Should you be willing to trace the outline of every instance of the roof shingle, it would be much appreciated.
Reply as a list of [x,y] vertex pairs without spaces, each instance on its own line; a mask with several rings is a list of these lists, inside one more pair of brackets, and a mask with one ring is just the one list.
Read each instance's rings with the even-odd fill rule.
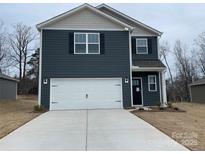
[[4,79],[13,81],[18,82],[19,80],[6,75],[0,73],[0,79]]
[[133,61],[133,66],[144,67],[150,67],[148,68],[157,67],[161,67],[165,68],[166,66],[159,60],[135,60],[137,61]]
[[193,83],[190,84],[190,86],[195,85],[200,85],[205,84],[205,77],[203,78],[198,80],[193,82]]

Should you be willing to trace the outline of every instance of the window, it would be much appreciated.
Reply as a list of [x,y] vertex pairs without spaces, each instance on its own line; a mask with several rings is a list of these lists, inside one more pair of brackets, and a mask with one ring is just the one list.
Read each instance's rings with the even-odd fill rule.
[[99,33],[75,33],[74,36],[74,53],[77,54],[100,54],[100,42]]
[[148,78],[148,87],[149,91],[157,91],[157,84],[156,75],[149,75]]
[[148,46],[147,39],[141,38],[137,38],[136,41],[136,54],[148,54]]

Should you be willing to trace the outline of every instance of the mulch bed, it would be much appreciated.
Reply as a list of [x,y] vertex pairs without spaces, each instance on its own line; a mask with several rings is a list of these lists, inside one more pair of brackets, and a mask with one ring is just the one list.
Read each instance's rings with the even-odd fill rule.
[[145,110],[142,106],[142,108],[132,110],[131,113],[140,112],[186,112],[186,111],[181,109],[177,107],[171,107],[173,108],[167,107],[149,107],[149,110]]

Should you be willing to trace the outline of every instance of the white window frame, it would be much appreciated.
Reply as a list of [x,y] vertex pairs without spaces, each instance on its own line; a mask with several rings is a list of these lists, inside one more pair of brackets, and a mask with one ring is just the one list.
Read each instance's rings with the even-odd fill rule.
[[[136,38],[136,54],[148,54],[148,39],[146,38]],[[139,53],[138,51],[138,47],[146,47],[146,52],[144,53]],[[143,45],[138,45],[137,41],[139,40],[143,40],[144,41],[145,40],[146,41],[146,45],[145,46]]]
[[[148,75],[148,90],[151,92],[156,92],[157,90],[157,79],[156,75]],[[150,89],[150,84],[155,84],[155,89],[153,90]],[[154,77],[155,79],[155,83],[150,83],[150,78],[151,78]]]
[[[100,33],[89,33],[79,32],[75,32],[74,34],[74,54],[100,54]],[[86,35],[86,42],[85,43],[81,43],[75,42],[75,35],[77,34],[81,34]],[[98,53],[89,53],[88,49],[88,45],[90,44],[98,44],[99,48],[98,49]],[[86,46],[86,52],[84,53],[76,53],[76,49],[75,48],[76,48],[76,44],[85,44]],[[96,43],[89,43],[88,40],[88,35],[90,34],[97,34],[98,36],[98,42]]]

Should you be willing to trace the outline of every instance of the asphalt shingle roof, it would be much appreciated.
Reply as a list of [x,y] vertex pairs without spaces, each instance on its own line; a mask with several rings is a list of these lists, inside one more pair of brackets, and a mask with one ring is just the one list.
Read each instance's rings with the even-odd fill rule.
[[205,77],[203,78],[198,80],[193,82],[193,83],[190,84],[190,86],[195,85],[200,85],[205,84]]
[[133,65],[135,66],[144,67],[167,67],[159,60],[135,60],[137,61],[133,61]]
[[18,82],[19,80],[6,75],[0,73],[0,79],[4,79]]

